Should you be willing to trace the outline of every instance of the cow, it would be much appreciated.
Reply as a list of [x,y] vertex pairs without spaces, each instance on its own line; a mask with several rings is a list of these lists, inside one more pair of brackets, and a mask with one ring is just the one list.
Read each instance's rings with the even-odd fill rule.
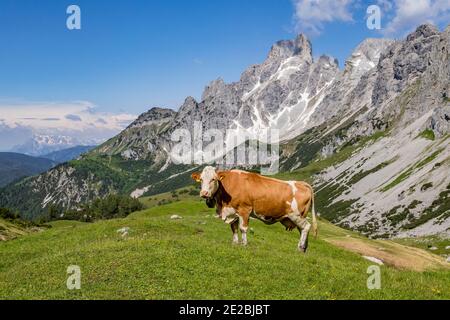
[[223,171],[217,171],[215,167],[208,166],[201,172],[192,173],[192,179],[201,183],[200,197],[206,200],[208,207],[216,209],[217,214],[225,223],[230,224],[233,234],[233,244],[239,244],[238,229],[241,229],[242,245],[247,245],[247,232],[249,228],[249,221],[251,217],[260,220],[266,224],[282,223],[288,231],[298,229],[300,233],[300,240],[298,246],[299,251],[305,253],[308,247],[308,236],[311,226],[306,218],[311,207],[313,234],[317,237],[317,220],[314,205],[314,192],[312,187],[305,182],[293,181],[284,181],[262,176],[258,174],[239,170]]

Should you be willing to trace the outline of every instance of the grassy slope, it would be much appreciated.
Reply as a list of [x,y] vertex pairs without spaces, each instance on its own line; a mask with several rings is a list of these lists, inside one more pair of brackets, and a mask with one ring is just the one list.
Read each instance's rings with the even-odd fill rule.
[[[417,272],[401,270],[386,266],[382,267],[382,290],[371,291],[366,288],[367,268],[372,263],[363,259],[359,255],[330,244],[333,240],[357,238],[367,242],[371,241],[327,223],[321,223],[317,240],[311,238],[309,254],[303,255],[296,252],[298,232],[287,233],[281,225],[267,226],[253,220],[251,226],[255,231],[249,235],[249,247],[232,246],[230,228],[214,217],[213,211],[208,209],[201,201],[186,200],[132,214],[129,218],[86,224],[75,222],[55,222],[52,228],[40,233],[27,235],[15,240],[0,244],[0,299],[60,298],[65,299],[124,299],[128,298],[147,299],[304,299],[450,299],[450,289],[448,282],[450,271],[442,269],[433,271]],[[82,273],[82,288],[79,292],[66,290],[67,268],[71,264],[80,265]],[[128,238],[122,238],[116,231],[123,227],[131,227]],[[171,214],[180,214],[183,220],[169,220]],[[381,241],[375,245],[383,246]]]
[[25,222],[10,221],[0,218],[0,247],[1,245],[1,241],[7,241],[27,234],[33,232],[40,230],[40,228],[29,225]]

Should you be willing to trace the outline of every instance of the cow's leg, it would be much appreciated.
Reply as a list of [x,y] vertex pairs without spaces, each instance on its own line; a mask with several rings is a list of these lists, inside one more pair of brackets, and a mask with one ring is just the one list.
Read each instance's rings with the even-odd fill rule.
[[307,249],[308,245],[308,237],[311,226],[311,224],[304,218],[299,215],[291,215],[289,218],[296,224],[299,230],[300,234],[300,238],[298,246],[299,251],[300,251],[305,253]]
[[237,220],[231,224],[231,228],[233,233],[233,244],[238,244],[239,242],[238,229],[239,231],[239,221]]
[[306,223],[304,228],[301,230],[301,234],[299,246],[299,250],[305,253],[306,253],[308,246],[308,241],[309,233],[311,226],[312,225],[308,222],[307,222],[305,218]]
[[251,210],[252,209],[240,209],[242,210],[238,210],[239,216],[239,226],[241,233],[242,239],[242,243],[245,247],[248,243],[247,238],[247,233],[249,226],[249,221]]

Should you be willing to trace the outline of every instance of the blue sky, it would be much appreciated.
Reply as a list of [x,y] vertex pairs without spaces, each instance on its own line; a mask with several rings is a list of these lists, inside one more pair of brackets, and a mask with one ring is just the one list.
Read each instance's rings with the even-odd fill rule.
[[[228,82],[238,80],[242,71],[250,65],[264,60],[272,44],[278,40],[293,38],[299,32],[307,32],[312,42],[315,56],[328,54],[338,58],[341,66],[355,47],[366,37],[387,37],[387,32],[369,30],[366,26],[366,9],[371,4],[378,3],[383,11],[382,28],[391,30],[389,36],[400,37],[424,20],[423,11],[430,12],[426,18],[443,26],[447,21],[450,5],[444,0],[335,0],[170,0],[70,0],[1,0],[0,5],[0,37],[2,45],[0,52],[0,121],[6,114],[23,105],[38,107],[47,104],[56,105],[61,108],[79,103],[89,113],[137,115],[154,106],[178,108],[186,96],[200,97],[204,87],[212,80],[221,77]],[[66,27],[66,9],[71,3],[81,7],[82,29],[70,31]],[[41,108],[43,113],[50,109]]]

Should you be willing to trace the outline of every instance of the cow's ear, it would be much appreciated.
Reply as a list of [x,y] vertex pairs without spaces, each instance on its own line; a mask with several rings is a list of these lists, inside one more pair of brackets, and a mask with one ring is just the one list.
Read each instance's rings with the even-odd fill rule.
[[192,173],[192,175],[191,176],[193,180],[197,182],[201,182],[201,174],[197,172],[196,173]]

